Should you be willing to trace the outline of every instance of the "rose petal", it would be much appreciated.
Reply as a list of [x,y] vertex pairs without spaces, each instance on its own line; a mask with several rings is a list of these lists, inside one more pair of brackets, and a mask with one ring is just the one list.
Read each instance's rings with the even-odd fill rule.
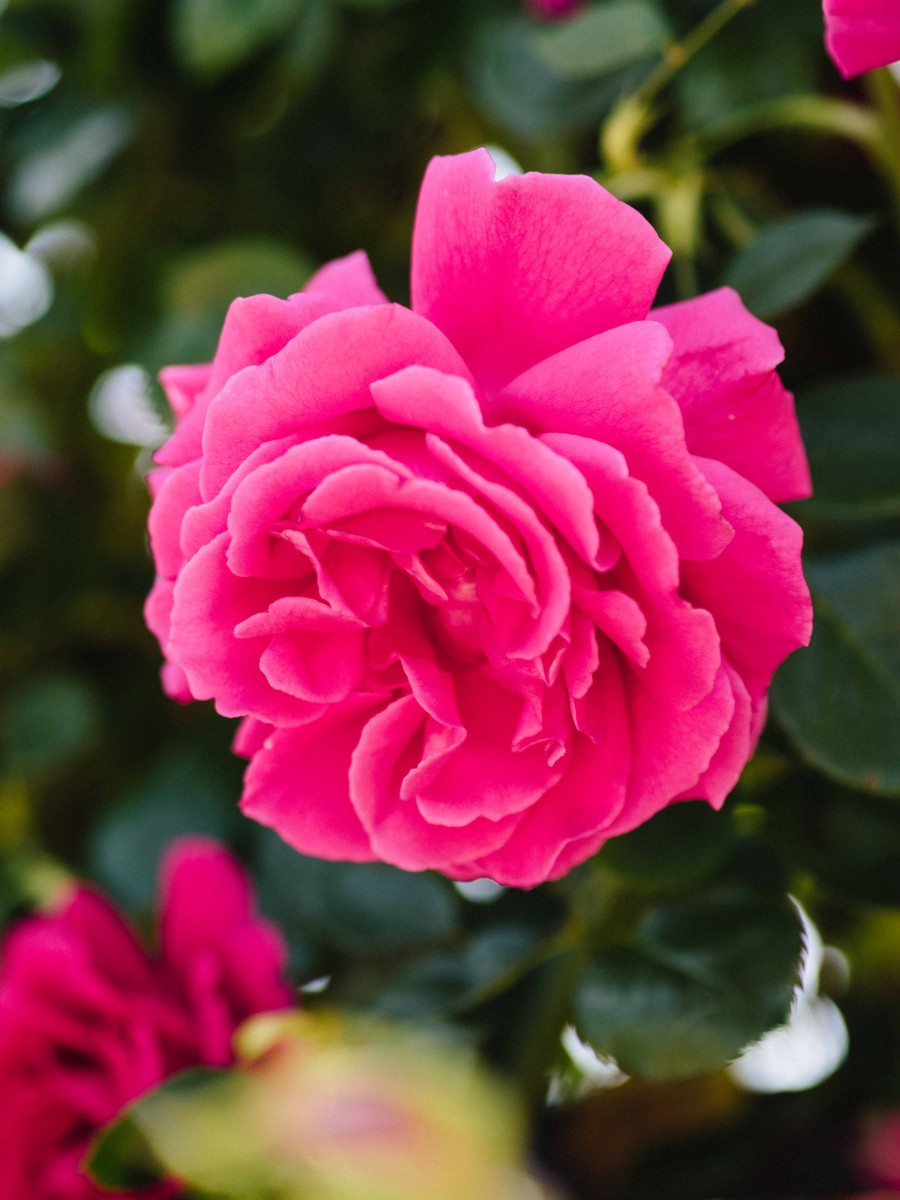
[[754,483],[774,501],[799,499],[810,495],[811,482],[791,394],[784,388],[775,370],[783,358],[783,350],[774,330],[748,313],[735,291],[727,288],[652,312],[652,319],[664,325],[673,339],[674,351],[663,376],[663,383],[682,408],[688,447],[692,453],[723,462]]
[[[240,372],[210,404],[203,435],[204,459],[201,486],[205,499],[215,495],[242,461],[262,442],[307,431],[357,411],[373,408],[369,384],[414,363],[469,377],[466,367],[445,337],[428,322],[397,305],[379,305],[327,315],[312,323],[275,355],[260,366]],[[318,432],[341,432],[333,428],[320,428]]]
[[353,753],[365,724],[374,709],[370,698],[358,698],[332,708],[312,726],[275,730],[247,769],[241,807],[245,815],[276,830],[283,839],[300,852],[328,859],[358,862],[371,861],[378,857],[373,851],[368,836],[350,803],[348,778]]
[[705,559],[718,555],[732,534],[721,514],[717,496],[690,459],[679,407],[659,383],[673,347],[668,332],[654,322],[642,322],[616,328],[549,358],[514,380],[497,398],[495,419],[507,419],[544,432],[575,434],[613,446],[625,456],[630,473],[647,486],[682,557]]
[[642,216],[585,176],[529,174],[494,181],[494,163],[485,150],[430,161],[420,194],[413,240],[412,291],[414,310],[429,319],[449,337],[482,385],[491,392],[545,358],[611,327],[645,317],[671,254]]
[[714,613],[725,656],[744,681],[754,701],[760,699],[768,687],[775,669],[794,650],[809,643],[813,612],[801,565],[802,531],[796,523],[773,504],[755,486],[723,464],[698,458],[698,463],[722,498],[723,510],[736,531],[734,539],[719,558],[711,562],[683,564],[683,592]]
[[900,59],[900,13],[895,0],[824,0],[824,12],[826,27],[826,46],[829,54],[845,79],[860,73],[888,65]]

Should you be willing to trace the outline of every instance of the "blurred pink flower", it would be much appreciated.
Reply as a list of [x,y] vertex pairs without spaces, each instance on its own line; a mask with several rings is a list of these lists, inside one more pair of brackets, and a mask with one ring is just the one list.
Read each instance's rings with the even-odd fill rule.
[[527,0],[528,5],[532,10],[540,15],[550,18],[569,14],[582,7],[585,0]]
[[865,1127],[858,1149],[858,1162],[864,1181],[873,1187],[889,1190],[900,1195],[900,1110],[892,1110],[870,1120]]
[[613,835],[632,829],[675,800],[695,796],[720,806],[756,745],[773,669],[810,635],[810,601],[800,568],[801,530],[772,503],[808,494],[809,476],[791,401],[775,370],[783,355],[777,337],[727,289],[650,313],[670,253],[643,218],[587,177],[531,174],[495,181],[491,157],[479,152],[432,161],[422,187],[413,244],[412,310],[386,303],[362,254],[329,264],[287,301],[259,295],[232,304],[213,364],[163,372],[178,427],[158,455],[149,532],[159,574],[146,613],[169,661],[165,684],[178,698],[214,699],[220,714],[246,717],[235,748],[250,758],[242,808],[305,853],[335,859],[372,860],[526,887],[563,875]]
[[[160,953],[149,955],[117,912],[101,896],[81,885],[68,893],[58,911],[26,919],[7,937],[0,974],[0,1093],[4,1098],[0,1135],[0,1194],[4,1200],[93,1200],[109,1194],[93,1184],[81,1167],[93,1136],[135,1098],[175,1072],[199,1064],[224,1065],[232,1061],[232,1033],[250,1015],[286,1007],[292,998],[282,975],[285,957],[279,933],[255,914],[248,884],[241,870],[225,850],[207,839],[187,838],[172,845],[161,870]],[[154,1195],[171,1195],[165,1186]]]
[[900,59],[900,0],[825,0],[823,4],[826,28],[826,45],[829,55],[845,78],[889,64]]

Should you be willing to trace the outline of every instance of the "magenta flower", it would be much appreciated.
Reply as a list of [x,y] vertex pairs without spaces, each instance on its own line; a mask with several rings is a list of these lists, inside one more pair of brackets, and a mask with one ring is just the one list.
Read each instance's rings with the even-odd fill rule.
[[[76,887],[55,913],[29,918],[15,928],[5,943],[0,978],[0,1092],[4,1100],[0,1134],[0,1194],[6,1200],[94,1200],[108,1194],[90,1182],[81,1165],[94,1135],[135,1098],[178,1070],[199,1064],[224,1065],[232,1061],[231,1036],[237,1025],[254,1013],[285,1008],[292,998],[283,977],[285,955],[278,932],[255,914],[247,881],[235,861],[214,842],[193,837],[173,844],[162,867],[160,951],[150,956],[115,910],[90,888]],[[164,1185],[154,1196],[169,1196],[173,1191]]]
[[178,697],[213,698],[222,715],[246,717],[235,747],[250,758],[242,807],[302,852],[334,859],[371,860],[528,887],[565,873],[613,835],[632,829],[675,800],[698,796],[720,806],[756,745],[772,671],[810,635],[810,601],[800,568],[801,531],[773,502],[807,495],[809,476],[790,398],[775,373],[783,354],[776,335],[726,290],[649,313],[670,253],[643,218],[586,177],[526,175],[495,182],[491,158],[479,152],[432,161],[424,181],[414,235],[411,310],[385,302],[361,253],[328,265],[288,301],[258,296],[233,303],[211,366],[171,368],[162,375],[177,416],[176,432],[159,454],[150,532],[159,575],[146,612],[168,658],[166,685]]
[[868,1121],[858,1148],[858,1165],[867,1184],[886,1189],[893,1195],[900,1193],[900,1110],[891,1110],[872,1118]]
[[844,77],[847,78],[900,60],[900,3],[896,0],[824,0],[823,5],[826,28],[826,46],[830,56]]
[[538,14],[549,18],[563,16],[575,11],[583,5],[583,0],[528,0],[529,7]]

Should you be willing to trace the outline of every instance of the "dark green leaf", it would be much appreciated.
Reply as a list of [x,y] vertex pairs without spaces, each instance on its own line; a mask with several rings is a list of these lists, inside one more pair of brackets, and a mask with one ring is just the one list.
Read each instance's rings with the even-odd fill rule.
[[811,645],[793,655],[777,674],[772,694],[773,711],[805,757],[825,773],[842,782],[869,791],[900,794],[900,666],[898,662],[898,617],[900,613],[900,546],[894,543],[806,564],[815,604],[815,622]]
[[821,388],[798,398],[798,413],[812,473],[815,496],[808,506],[825,515],[869,518],[900,516],[900,472],[897,459],[897,448],[900,444],[900,380],[889,377],[872,377],[847,381]]
[[101,1186],[119,1191],[138,1191],[164,1179],[164,1172],[156,1160],[145,1136],[127,1113],[101,1133],[95,1141],[87,1163],[87,1169],[92,1178]]
[[802,774],[774,791],[769,804],[771,827],[785,845],[793,860],[813,875],[819,887],[838,899],[900,907],[900,871],[897,864],[900,851],[900,806],[895,799],[850,790]]
[[380,863],[360,864],[329,862],[299,854],[274,834],[261,833],[258,866],[261,900],[268,911],[288,928],[296,928],[319,941],[353,955],[368,956],[406,949],[447,938],[456,930],[459,905],[447,882],[435,875],[408,872]]
[[99,716],[93,691],[85,681],[75,676],[59,675],[34,679],[22,687],[7,703],[0,724],[0,759],[8,771],[29,774],[59,769],[91,748],[99,728]]
[[200,75],[218,75],[238,65],[267,43],[274,40],[300,12],[304,0],[177,0],[173,12],[173,37],[176,50],[186,66]]
[[582,80],[565,79],[538,55],[535,42],[540,32],[527,18],[512,17],[486,23],[472,46],[469,71],[475,97],[490,117],[514,134],[528,141],[546,141],[594,126],[620,94],[643,73],[643,68],[626,69],[600,79]]
[[[480,931],[463,947],[438,953],[421,960],[406,970],[377,999],[378,1012],[396,1019],[426,1019],[451,1013],[486,998],[491,986],[520,964],[528,962],[542,935],[541,931],[523,925],[497,924]],[[527,965],[521,977],[528,973]]]
[[239,821],[236,806],[237,789],[231,787],[228,776],[214,770],[198,755],[187,752],[176,752],[166,757],[147,781],[122,804],[105,815],[92,832],[87,853],[91,873],[110,891],[130,907],[146,911],[153,907],[156,898],[158,865],[163,852],[173,839],[188,834],[203,834],[228,842]]
[[739,292],[748,308],[759,317],[769,320],[800,303],[816,292],[828,278],[853,252],[874,227],[874,220],[824,209],[807,211],[764,227],[752,242],[735,256],[726,274],[726,281]]
[[661,892],[686,888],[698,884],[715,872],[734,845],[735,831],[728,815],[716,812],[705,803],[700,801],[669,806],[637,830],[608,841],[600,853],[601,863],[636,887]]
[[801,955],[801,929],[796,910],[784,895],[769,894],[736,882],[649,911],[632,942],[602,954],[589,967],[575,996],[578,1031],[598,1053],[612,1057],[630,1074],[661,1080],[689,1077],[717,1069],[788,1016]]
[[606,3],[593,5],[571,19],[541,31],[535,37],[534,44],[538,56],[560,76],[567,79],[596,78],[658,53],[663,49],[671,35],[665,17],[651,0],[611,0]]

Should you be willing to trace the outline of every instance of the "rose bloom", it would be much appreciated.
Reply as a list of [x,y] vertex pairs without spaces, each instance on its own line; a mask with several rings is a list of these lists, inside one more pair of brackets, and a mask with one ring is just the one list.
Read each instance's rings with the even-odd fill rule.
[[826,29],[826,47],[830,56],[845,79],[900,60],[900,3],[896,0],[824,0],[823,5]]
[[288,301],[258,295],[232,304],[212,365],[170,368],[161,376],[177,417],[175,434],[159,453],[149,531],[159,575],[146,614],[167,656],[166,686],[178,698],[214,699],[220,714],[245,717],[235,748],[249,758],[242,808],[304,853],[333,859],[368,860],[527,887],[564,874],[613,835],[632,829],[675,800],[698,796],[720,806],[756,745],[772,671],[810,632],[810,601],[800,568],[801,530],[772,503],[808,494],[809,476],[790,397],[774,372],[783,355],[775,333],[746,312],[735,292],[724,290],[649,313],[670,253],[643,218],[587,177],[531,174],[496,180],[487,152],[434,159],[424,180],[414,232],[411,309],[386,303],[360,253],[328,265]]
[[[109,1194],[92,1183],[82,1166],[94,1135],[131,1101],[176,1071],[200,1064],[219,1066],[232,1062],[231,1034],[251,1014],[285,1008],[292,998],[282,975],[285,957],[279,933],[255,914],[247,882],[237,864],[216,843],[191,837],[173,844],[161,870],[160,953],[149,955],[117,912],[95,892],[81,885],[69,891],[56,911],[24,920],[6,939],[0,971],[0,1093],[4,1100],[0,1134],[0,1194],[4,1200],[94,1200]],[[164,1184],[153,1196],[170,1196],[178,1190]]]

